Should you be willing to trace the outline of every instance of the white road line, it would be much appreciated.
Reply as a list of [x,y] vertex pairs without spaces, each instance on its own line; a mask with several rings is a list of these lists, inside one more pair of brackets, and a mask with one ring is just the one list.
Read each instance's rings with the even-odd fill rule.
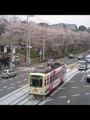
[[70,103],[70,100],[68,100],[67,103]]
[[90,86],[82,86],[85,87],[90,87]]
[[9,86],[5,86],[2,88],[7,88]]
[[90,93],[85,93],[85,95],[90,95]]
[[76,86],[74,87],[70,87],[73,88],[79,88]]
[[[58,89],[54,91],[50,96],[54,96],[65,84],[67,84],[78,72],[76,68],[74,73],[69,75],[65,78],[68,80],[64,82],[66,83],[62,83],[64,84],[62,85],[58,88],[56,88]],[[71,75],[71,76],[70,77],[70,75]]]
[[75,95],[71,95],[74,96],[79,96],[81,94],[73,94]]
[[8,80],[4,80],[2,81],[3,83],[7,81]]
[[82,78],[82,82],[83,81],[86,75],[85,74]]
[[15,87],[10,87],[7,89],[11,89]]
[[28,80],[26,79],[22,80],[24,81]]
[[61,96],[58,98],[66,98],[66,96]]
[[20,81],[16,82],[18,83],[22,82]]
[[13,83],[9,85],[11,85],[12,86],[16,84],[14,83]]

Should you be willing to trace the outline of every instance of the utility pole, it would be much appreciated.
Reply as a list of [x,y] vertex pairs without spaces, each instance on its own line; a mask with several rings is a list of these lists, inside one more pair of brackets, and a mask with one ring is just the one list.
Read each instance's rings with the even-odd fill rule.
[[13,46],[12,37],[11,40],[11,54],[10,65],[11,71],[13,68]]
[[27,60],[27,66],[31,64],[31,56],[30,51],[31,47],[30,49],[31,45],[30,34],[30,28],[28,19],[29,17],[33,17],[33,15],[27,15],[27,35],[28,33],[27,42],[27,58],[26,56]]
[[[29,56],[28,51],[29,46],[28,43],[29,39],[28,34],[27,36],[27,48],[26,59],[27,65],[28,67],[28,61],[29,57],[28,54]],[[27,16],[27,35],[29,32],[29,29],[28,26],[29,28],[28,23],[28,14]]]
[[44,30],[44,34],[43,43],[43,62],[45,59],[45,35],[46,35]]

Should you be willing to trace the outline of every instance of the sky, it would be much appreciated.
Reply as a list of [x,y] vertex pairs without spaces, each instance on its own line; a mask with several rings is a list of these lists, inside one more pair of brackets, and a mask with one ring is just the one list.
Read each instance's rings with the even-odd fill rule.
[[[76,24],[78,28],[80,25],[85,25],[86,27],[90,27],[90,15],[34,15],[34,16],[29,18],[29,20],[34,21],[37,23],[44,22],[50,24],[66,23],[72,24]],[[24,20],[25,19],[28,17],[25,15],[19,15],[17,16]]]

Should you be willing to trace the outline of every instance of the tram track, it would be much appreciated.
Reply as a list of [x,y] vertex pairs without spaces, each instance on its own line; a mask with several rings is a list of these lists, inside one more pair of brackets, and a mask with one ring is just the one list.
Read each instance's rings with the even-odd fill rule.
[[[27,89],[28,85],[25,85],[25,86],[13,92],[8,94],[8,95],[5,96],[0,99],[0,105],[38,105],[44,101],[48,100],[49,96],[48,96],[44,98],[35,99],[33,96],[34,95],[28,95],[28,87]],[[75,73],[76,70],[74,69],[70,69],[72,70],[69,70],[67,74],[69,73],[69,75],[67,75],[67,78],[72,75],[73,76],[72,74]],[[52,92],[58,91],[56,90]],[[63,86],[63,85],[64,84],[60,85]],[[59,88],[58,86],[57,89]]]

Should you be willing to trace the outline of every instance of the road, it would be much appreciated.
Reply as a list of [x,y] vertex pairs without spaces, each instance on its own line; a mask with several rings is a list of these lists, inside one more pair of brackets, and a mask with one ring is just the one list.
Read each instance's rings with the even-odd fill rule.
[[[28,77],[28,73],[30,72],[31,68],[30,69],[26,68],[26,69],[19,71],[18,70],[18,75],[17,76],[13,78],[5,79],[0,78],[0,97],[2,97],[7,94],[25,85],[28,83],[28,79],[27,81]],[[66,56],[63,60],[63,62],[67,64],[67,65],[73,63],[77,61],[77,57],[79,55],[76,55],[76,57],[73,59],[68,59]],[[88,53],[84,52],[86,53],[82,53],[86,55]]]
[[87,83],[86,81],[86,77],[85,72],[80,72],[72,78],[67,84],[62,87],[62,89],[61,89],[54,94],[50,96],[45,104],[46,105],[90,105],[90,83]]
[[19,88],[27,84],[28,83],[27,79],[28,75],[28,71],[21,71],[23,72],[18,72],[18,75],[17,76],[12,78],[6,79],[2,78],[4,79],[0,78],[0,97],[1,97]]

